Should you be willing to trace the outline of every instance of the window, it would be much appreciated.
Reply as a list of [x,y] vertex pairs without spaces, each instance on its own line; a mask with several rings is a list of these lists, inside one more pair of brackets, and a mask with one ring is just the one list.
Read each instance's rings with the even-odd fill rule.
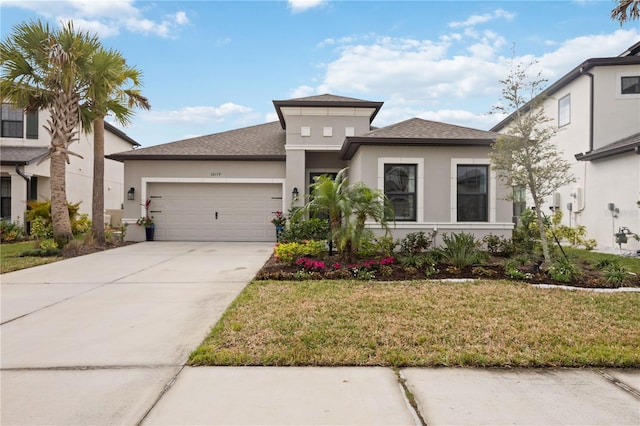
[[2,177],[0,180],[0,213],[3,220],[11,221],[11,177]]
[[416,188],[417,164],[384,164],[384,192],[387,197],[393,206],[395,214],[395,221],[416,221]]
[[571,114],[570,95],[569,94],[559,99],[558,104],[558,127],[564,126],[570,123]]
[[640,94],[640,76],[622,76],[621,79],[621,94]]
[[514,186],[513,189],[513,223],[519,224],[519,219],[521,215],[526,209],[526,187],[522,186]]
[[484,165],[457,165],[457,221],[462,222],[488,222],[488,166]]
[[2,104],[1,115],[1,137],[19,138],[23,138],[23,111],[18,109],[13,108],[10,104]]

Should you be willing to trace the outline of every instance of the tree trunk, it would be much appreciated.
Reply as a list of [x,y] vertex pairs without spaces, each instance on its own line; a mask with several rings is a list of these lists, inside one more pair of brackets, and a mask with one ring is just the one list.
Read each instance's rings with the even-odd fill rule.
[[67,244],[73,237],[67,204],[66,193],[66,181],[65,177],[66,169],[66,160],[63,152],[59,151],[55,151],[50,159],[50,176],[51,198],[51,217],[53,229],[53,235],[56,242],[60,248]]
[[93,123],[94,138],[93,167],[92,217],[92,231],[94,239],[98,246],[105,246],[104,217],[104,118],[97,118]]
[[544,223],[542,215],[542,208],[540,200],[537,192],[535,189],[532,173],[529,169],[529,186],[534,203],[538,228],[540,236],[544,259],[546,265],[550,265],[551,261],[549,246],[544,227]]

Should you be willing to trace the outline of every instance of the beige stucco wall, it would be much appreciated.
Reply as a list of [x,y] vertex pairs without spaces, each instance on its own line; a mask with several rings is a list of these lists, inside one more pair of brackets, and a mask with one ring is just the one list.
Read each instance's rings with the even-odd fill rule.
[[422,163],[424,178],[418,180],[418,222],[399,222],[395,224],[393,234],[400,237],[407,233],[419,230],[426,231],[436,229],[442,232],[472,232],[480,237],[491,233],[510,237],[512,226],[512,204],[504,199],[510,189],[500,185],[497,179],[493,195],[490,187],[489,197],[494,199],[495,213],[493,219],[488,222],[458,223],[451,218],[456,215],[452,203],[455,194],[455,164],[479,164],[488,163],[488,148],[480,147],[383,147],[361,146],[350,163],[349,176],[350,181],[362,181],[372,188],[383,189],[379,174],[379,159],[384,158],[386,163],[399,162],[415,162]]
[[[287,146],[301,146],[311,149],[315,148],[320,149],[324,148],[329,149],[340,150],[346,136],[346,128],[350,127],[354,129],[354,135],[360,135],[369,131],[370,129],[368,116],[354,116],[313,115],[309,116],[286,116],[286,142]],[[310,136],[302,136],[301,131],[302,127],[310,127]],[[331,136],[324,136],[324,128],[331,128]],[[321,112],[327,108],[318,108]]]
[[623,75],[631,75],[636,76],[640,75],[640,65],[629,65],[625,66],[618,66],[596,67],[591,71],[595,76],[594,145],[594,149],[598,148],[640,131],[640,94],[622,95],[620,91],[620,80]]

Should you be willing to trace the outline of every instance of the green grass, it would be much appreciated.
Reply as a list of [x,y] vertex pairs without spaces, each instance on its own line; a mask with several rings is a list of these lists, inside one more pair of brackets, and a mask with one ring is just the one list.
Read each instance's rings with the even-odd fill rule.
[[574,258],[579,260],[583,260],[593,264],[604,259],[615,260],[622,266],[624,266],[629,271],[640,275],[640,258],[634,257],[626,257],[609,254],[601,253],[568,247],[562,247],[569,258]]
[[191,365],[302,365],[325,366],[345,365],[406,366],[501,366],[526,367],[557,366],[640,367],[640,293],[599,293],[538,288],[506,281],[484,281],[473,283],[417,282],[309,281],[298,282],[256,281],[249,284],[218,322],[202,345],[190,355]]
[[24,241],[26,242],[10,243],[4,243],[0,244],[0,273],[4,273],[18,270],[40,265],[54,262],[63,259],[59,256],[43,257],[36,257],[32,256],[24,257],[20,257],[21,254],[26,251],[32,250],[36,247],[34,241]]

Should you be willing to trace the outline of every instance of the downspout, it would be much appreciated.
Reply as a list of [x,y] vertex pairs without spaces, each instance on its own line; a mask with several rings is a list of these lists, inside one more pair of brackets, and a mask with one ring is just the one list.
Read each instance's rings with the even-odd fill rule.
[[594,139],[594,75],[585,70],[583,66],[580,70],[580,74],[589,76],[590,80],[590,104],[589,106],[590,110],[589,115],[590,113],[589,122],[589,152],[593,151],[594,147],[593,141]]
[[[585,67],[581,67],[580,72],[583,75],[587,75],[590,80],[590,91],[589,114],[589,148],[588,152],[593,151],[594,147],[594,75],[583,68]],[[575,211],[576,216],[582,212],[583,212],[586,206],[587,184],[587,165],[585,161],[584,168],[584,175],[583,182],[584,188],[582,198],[582,206],[578,205],[578,210]]]
[[[21,165],[17,164],[16,165],[15,169],[17,174],[23,178],[26,182],[26,193],[27,207],[26,205],[27,211],[29,208],[28,201],[30,200],[31,196],[30,192],[31,192],[30,176],[27,175],[20,169]],[[25,217],[24,224],[25,230],[29,235],[30,229],[29,222],[26,221]]]

